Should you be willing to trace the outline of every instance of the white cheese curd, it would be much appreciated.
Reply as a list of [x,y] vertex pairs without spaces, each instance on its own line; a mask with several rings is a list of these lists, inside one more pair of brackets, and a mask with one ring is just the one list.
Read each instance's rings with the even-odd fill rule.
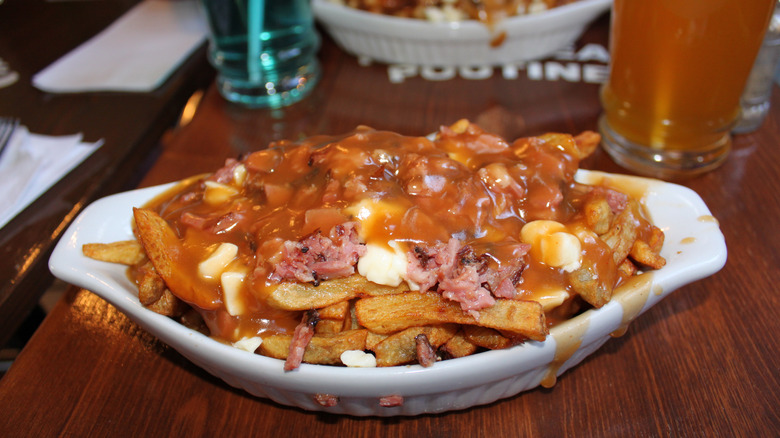
[[390,249],[377,244],[368,243],[366,246],[366,252],[363,256],[359,258],[357,265],[358,273],[370,281],[375,283],[394,287],[400,285],[405,280],[407,267],[408,263],[407,256],[396,241],[389,242]]
[[457,6],[449,5],[445,4],[442,8],[443,16],[444,14],[445,21],[450,22],[454,22],[467,20],[468,18],[465,12],[461,11]]
[[540,303],[542,307],[543,311],[548,311],[557,307],[561,305],[564,301],[570,297],[570,295],[566,290],[560,289],[543,292],[534,297],[534,300]]
[[367,240],[368,236],[365,235],[365,230],[373,229],[376,222],[394,216],[399,216],[405,214],[406,208],[398,204],[381,200],[366,198],[344,209],[345,213],[352,216],[361,223],[360,234],[363,239]]
[[565,226],[559,222],[548,220],[538,220],[527,223],[521,230],[521,240],[531,245],[531,251],[532,256],[546,265],[563,269],[569,273],[581,267],[582,247],[579,238],[573,234],[567,232]]
[[528,12],[530,14],[540,13],[546,11],[548,8],[546,3],[542,0],[535,0],[529,5]]
[[246,275],[244,270],[230,270],[222,273],[220,279],[223,295],[223,299],[227,312],[233,316],[244,314],[246,310],[246,306],[241,298],[241,292]]
[[441,7],[428,6],[424,10],[424,15],[426,20],[437,23],[446,22],[455,22],[462,21],[468,18],[466,14],[453,5],[446,4]]
[[343,364],[348,367],[361,367],[365,368],[372,367],[376,367],[377,365],[376,359],[374,355],[360,350],[346,350],[339,356]]
[[399,216],[405,213],[401,206],[384,201],[372,199],[364,199],[359,202],[345,209],[344,212],[356,219],[361,225],[359,229],[360,236],[366,242],[366,253],[358,259],[357,267],[358,273],[374,283],[395,287],[406,281],[411,290],[419,290],[419,285],[406,279],[406,273],[408,262],[407,256],[402,244],[396,241],[389,241],[386,245],[382,242],[371,242],[371,236],[365,235],[366,231],[376,228],[376,222],[384,219],[389,216],[395,215]]
[[541,239],[541,248],[543,256],[543,262],[550,266],[559,267],[567,272],[571,272],[577,269],[581,266],[581,244],[579,240],[575,235],[565,232],[556,232]]
[[557,232],[565,231],[566,229],[564,225],[556,221],[548,220],[536,220],[526,223],[521,230],[521,240],[526,243],[536,246],[541,238],[547,235]]
[[424,9],[425,18],[429,21],[437,23],[444,22],[445,18],[444,14],[441,8],[430,6]]
[[228,201],[240,192],[234,187],[213,181],[205,181],[204,200],[208,205],[219,205]]
[[241,349],[249,352],[254,353],[257,348],[262,344],[262,338],[258,336],[253,337],[245,337],[231,344],[233,347]]
[[233,179],[234,183],[238,186],[243,186],[246,179],[247,173],[246,167],[242,164],[235,166],[233,173]]
[[237,255],[238,251],[238,247],[236,245],[229,243],[221,243],[213,253],[206,259],[199,263],[198,268],[198,272],[200,276],[206,279],[215,279],[219,277],[225,269],[234,259]]

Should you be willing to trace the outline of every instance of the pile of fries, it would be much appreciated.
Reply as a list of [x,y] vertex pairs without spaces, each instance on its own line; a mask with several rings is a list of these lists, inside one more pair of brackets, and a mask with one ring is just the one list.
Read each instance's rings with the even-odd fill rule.
[[[439,286],[416,290],[412,281],[380,285],[357,272],[310,281],[282,278],[267,269],[284,249],[274,239],[256,240],[263,232],[256,222],[271,213],[271,198],[280,196],[252,178],[260,162],[273,163],[257,173],[269,179],[280,164],[264,152],[231,163],[229,176],[216,183],[220,172],[183,181],[175,190],[133,211],[136,240],[83,245],[83,255],[97,260],[128,265],[130,276],[138,286],[140,303],[149,310],[175,318],[185,325],[240,348],[285,361],[285,370],[293,370],[303,363],[360,367],[393,366],[416,363],[429,367],[439,360],[463,357],[485,350],[507,348],[527,340],[544,341],[550,326],[590,307],[601,307],[610,300],[614,288],[630,277],[648,269],[658,269],[666,263],[659,254],[664,234],[648,222],[638,201],[609,188],[585,186],[572,181],[579,161],[598,146],[599,135],[588,132],[576,137],[558,134],[520,139],[510,145],[465,120],[443,128],[432,144],[460,152],[435,153],[450,166],[471,166],[485,186],[494,185],[492,211],[518,211],[521,203],[528,218],[491,219],[485,227],[490,246],[510,241],[531,249],[522,256],[522,267],[511,276],[512,293],[502,294],[485,284],[491,303],[474,308],[450,298]],[[271,144],[269,151],[284,151],[285,157],[308,153],[302,172],[312,172],[314,156],[334,144],[344,148],[351,141],[391,138],[429,147],[427,139],[396,137],[361,129],[355,134],[296,143]],[[542,188],[527,182],[524,191],[507,186],[503,169],[512,164],[523,170],[556,156],[558,173]],[[213,221],[192,226],[181,205],[216,211]],[[534,196],[544,190],[555,189],[559,209],[533,209],[531,205],[549,205]],[[339,203],[317,191],[316,202],[342,206],[336,213],[353,212],[352,204]],[[289,221],[300,229],[283,231],[297,237],[312,236],[311,223]],[[294,212],[299,199],[295,195],[279,200],[280,208]],[[235,237],[227,238],[245,222],[247,211],[257,215]],[[486,243],[476,238],[466,243],[480,249]],[[503,167],[492,166],[484,157],[501,161]],[[332,181],[338,169],[331,168],[326,181]],[[330,218],[317,207],[320,222]],[[492,229],[503,223],[509,224],[500,232]],[[380,150],[387,157],[387,145]],[[505,205],[512,199],[518,205]]]

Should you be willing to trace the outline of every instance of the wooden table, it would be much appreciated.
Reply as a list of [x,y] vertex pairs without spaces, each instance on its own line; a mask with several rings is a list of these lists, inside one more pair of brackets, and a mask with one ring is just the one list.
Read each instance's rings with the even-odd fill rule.
[[[355,418],[308,412],[253,397],[209,375],[151,336],[91,292],[72,288],[47,318],[0,384],[0,429],[7,436],[471,436],[511,437],[520,436],[775,436],[780,427],[780,385],[778,381],[778,265],[780,197],[772,185],[780,178],[780,92],[775,88],[772,112],[760,131],[736,137],[732,156],[719,170],[683,183],[701,195],[721,224],[730,251],[728,263],[720,273],[680,289],[635,321],[624,336],[613,340],[574,369],[563,375],[553,389],[539,388],[493,404],[456,412],[407,418]],[[162,153],[140,185],[148,186],[215,169],[227,158],[261,147],[271,140],[312,134],[344,132],[362,124],[418,136],[465,117],[509,138],[552,131],[576,132],[595,128],[600,109],[597,84],[559,80],[530,80],[525,69],[515,79],[498,69],[487,79],[425,80],[419,72],[399,83],[390,83],[387,65],[361,65],[326,38],[320,54],[325,74],[314,95],[298,105],[278,111],[245,110],[225,103],[211,87],[204,95],[193,121],[166,134]],[[607,43],[607,19],[600,19],[578,45]],[[600,151],[582,166],[607,171],[622,171]],[[446,71],[427,71],[428,77],[447,75]]]
[[147,161],[163,132],[175,124],[185,103],[195,89],[206,86],[214,75],[205,58],[205,44],[184,63],[160,88],[150,93],[123,93],[49,94],[36,89],[31,84],[32,76],[100,31],[135,4],[138,0],[81,1],[48,2],[43,0],[6,0],[0,8],[0,56],[9,70],[18,74],[18,82],[0,89],[0,116],[17,117],[32,133],[48,135],[66,135],[82,133],[85,141],[92,142],[104,139],[104,145],[68,176],[0,230],[0,331],[0,346],[4,345],[31,310],[53,278],[48,271],[47,262],[54,244],[70,222],[90,202],[102,196],[135,186],[138,182],[138,169],[148,166]]

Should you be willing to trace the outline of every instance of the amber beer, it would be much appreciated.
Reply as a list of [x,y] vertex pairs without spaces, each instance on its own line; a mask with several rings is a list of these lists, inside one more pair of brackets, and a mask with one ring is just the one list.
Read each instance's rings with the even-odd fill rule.
[[618,163],[637,172],[659,177],[680,177],[709,170],[720,164],[727,154],[731,143],[730,130],[738,115],[740,97],[777,0],[615,0],[612,15],[610,47],[611,57],[610,76],[601,93],[604,113],[600,123],[605,148]]

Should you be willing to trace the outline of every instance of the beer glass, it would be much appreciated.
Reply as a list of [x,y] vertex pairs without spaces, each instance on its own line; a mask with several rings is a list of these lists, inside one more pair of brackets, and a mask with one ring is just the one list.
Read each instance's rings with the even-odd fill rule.
[[200,0],[210,28],[209,61],[217,70],[217,86],[222,96],[228,100],[250,107],[274,108],[292,104],[309,94],[318,81],[321,73],[316,54],[321,40],[315,29],[310,0]]
[[599,123],[604,148],[617,163],[637,173],[667,179],[687,177],[714,169],[726,158],[731,145],[730,131],[739,114],[740,98],[775,5],[775,0],[614,0],[610,39],[611,66],[609,79],[600,92],[604,111]]

